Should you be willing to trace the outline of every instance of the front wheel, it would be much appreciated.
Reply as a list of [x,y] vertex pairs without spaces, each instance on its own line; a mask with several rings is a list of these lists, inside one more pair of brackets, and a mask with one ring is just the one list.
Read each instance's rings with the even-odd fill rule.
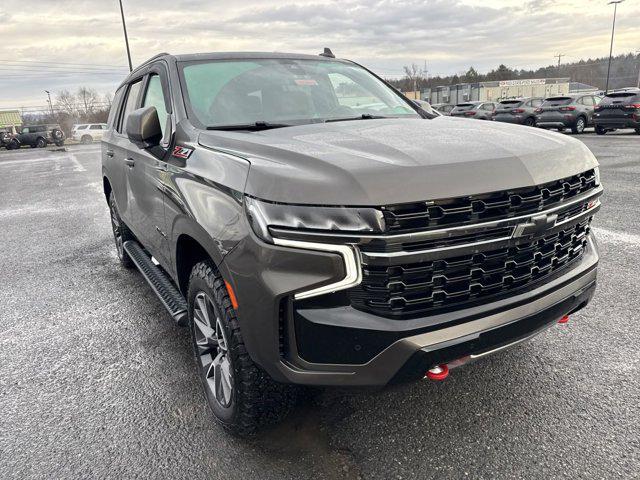
[[40,137],[36,140],[35,147],[39,148],[43,148],[46,147],[47,143],[45,139],[41,137]]
[[604,127],[598,125],[595,127],[595,131],[597,135],[604,135],[608,132],[607,131]]
[[252,361],[246,350],[237,317],[228,294],[225,283],[212,261],[205,261],[195,265],[190,276],[188,294],[189,319],[196,364],[204,389],[207,402],[217,421],[229,432],[241,436],[250,435],[263,425],[276,422],[283,418],[294,405],[296,396],[294,387],[277,383]]
[[126,241],[135,239],[133,234],[122,220],[118,211],[113,190],[109,196],[109,207],[111,220],[112,230],[119,260],[123,267],[130,269],[134,267],[134,263],[125,250],[123,246]]

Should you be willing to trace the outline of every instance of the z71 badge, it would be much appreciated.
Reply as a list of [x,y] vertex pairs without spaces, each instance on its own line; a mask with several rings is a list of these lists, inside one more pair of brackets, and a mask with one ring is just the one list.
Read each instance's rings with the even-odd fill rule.
[[193,149],[181,146],[175,146],[173,151],[172,156],[183,159],[188,159],[189,157],[193,151]]

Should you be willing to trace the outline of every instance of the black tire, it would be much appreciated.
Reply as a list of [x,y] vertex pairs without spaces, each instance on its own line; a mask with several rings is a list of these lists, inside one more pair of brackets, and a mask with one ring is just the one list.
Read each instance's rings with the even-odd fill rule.
[[557,128],[557,131],[562,133],[562,131],[563,133],[565,129],[564,127],[561,127]]
[[55,145],[59,147],[62,147],[64,144],[64,139],[63,141],[59,141],[55,142]]
[[19,149],[20,147],[19,143],[15,140],[11,140],[6,146],[7,150],[10,150]]
[[536,126],[536,122],[534,117],[529,117],[525,119],[523,123],[525,126],[534,127]]
[[135,240],[135,237],[120,217],[117,207],[114,194],[112,191],[109,196],[109,201],[108,203],[110,212],[112,229],[117,252],[120,263],[125,268],[130,269],[134,267],[134,263],[123,247],[124,242],[131,240]]
[[571,126],[571,130],[573,134],[581,134],[583,133],[585,128],[586,128],[587,123],[586,119],[582,116],[579,116],[576,120],[575,124]]
[[640,127],[636,128],[635,129],[636,134],[640,135]]
[[47,144],[46,140],[44,138],[40,137],[38,137],[35,144],[35,147],[40,148],[45,148]]
[[[208,260],[196,264],[192,270],[189,281],[188,298],[189,321],[196,364],[208,404],[217,421],[226,431],[239,436],[249,436],[259,428],[266,425],[276,423],[285,417],[296,403],[297,390],[294,386],[277,383],[252,361],[245,347],[239,323],[227,291],[224,280],[212,262]],[[209,343],[202,327],[197,326],[195,316],[199,324],[203,323],[202,305],[204,301],[208,316],[216,322],[207,321],[211,332],[218,340]],[[221,380],[214,375],[220,376],[226,371],[231,373],[225,377],[225,383],[229,386],[228,398],[220,401],[215,390],[222,390]],[[213,368],[217,359],[219,368]],[[228,362],[224,369],[222,362]]]
[[84,144],[88,144],[92,143],[93,139],[90,135],[83,135],[81,138],[81,143]]
[[595,127],[595,133],[598,135],[604,135],[608,132],[607,131],[604,127],[597,125]]

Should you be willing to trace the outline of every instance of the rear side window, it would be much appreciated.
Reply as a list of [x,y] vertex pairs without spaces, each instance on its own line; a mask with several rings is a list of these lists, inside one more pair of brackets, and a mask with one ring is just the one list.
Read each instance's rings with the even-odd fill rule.
[[124,131],[129,114],[137,108],[137,102],[139,95],[141,87],[141,81],[139,80],[129,86],[126,100],[117,132],[121,133]]
[[100,125],[91,125],[90,128],[90,130],[102,130],[102,126]]
[[159,118],[163,136],[164,138],[168,116],[160,77],[156,74],[152,74],[149,79],[147,90],[143,104],[143,107],[151,106],[155,106]]
[[107,122],[109,128],[114,128],[117,116],[117,112],[119,111],[123,93],[125,88],[121,88],[116,91],[112,104],[111,104]]

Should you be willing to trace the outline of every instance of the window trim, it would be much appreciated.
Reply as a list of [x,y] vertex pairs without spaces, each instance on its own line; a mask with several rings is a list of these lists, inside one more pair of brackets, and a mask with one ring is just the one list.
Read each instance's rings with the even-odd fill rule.
[[127,103],[129,98],[129,94],[133,86],[138,83],[141,83],[141,87],[139,91],[134,105],[135,109],[139,108],[141,98],[143,82],[145,78],[144,73],[138,77],[136,77],[130,81],[126,85],[126,91],[123,96],[118,114],[118,119],[115,126],[114,131],[115,134],[127,138],[126,132],[121,131],[124,129],[124,125],[122,125],[124,118],[123,118]]

